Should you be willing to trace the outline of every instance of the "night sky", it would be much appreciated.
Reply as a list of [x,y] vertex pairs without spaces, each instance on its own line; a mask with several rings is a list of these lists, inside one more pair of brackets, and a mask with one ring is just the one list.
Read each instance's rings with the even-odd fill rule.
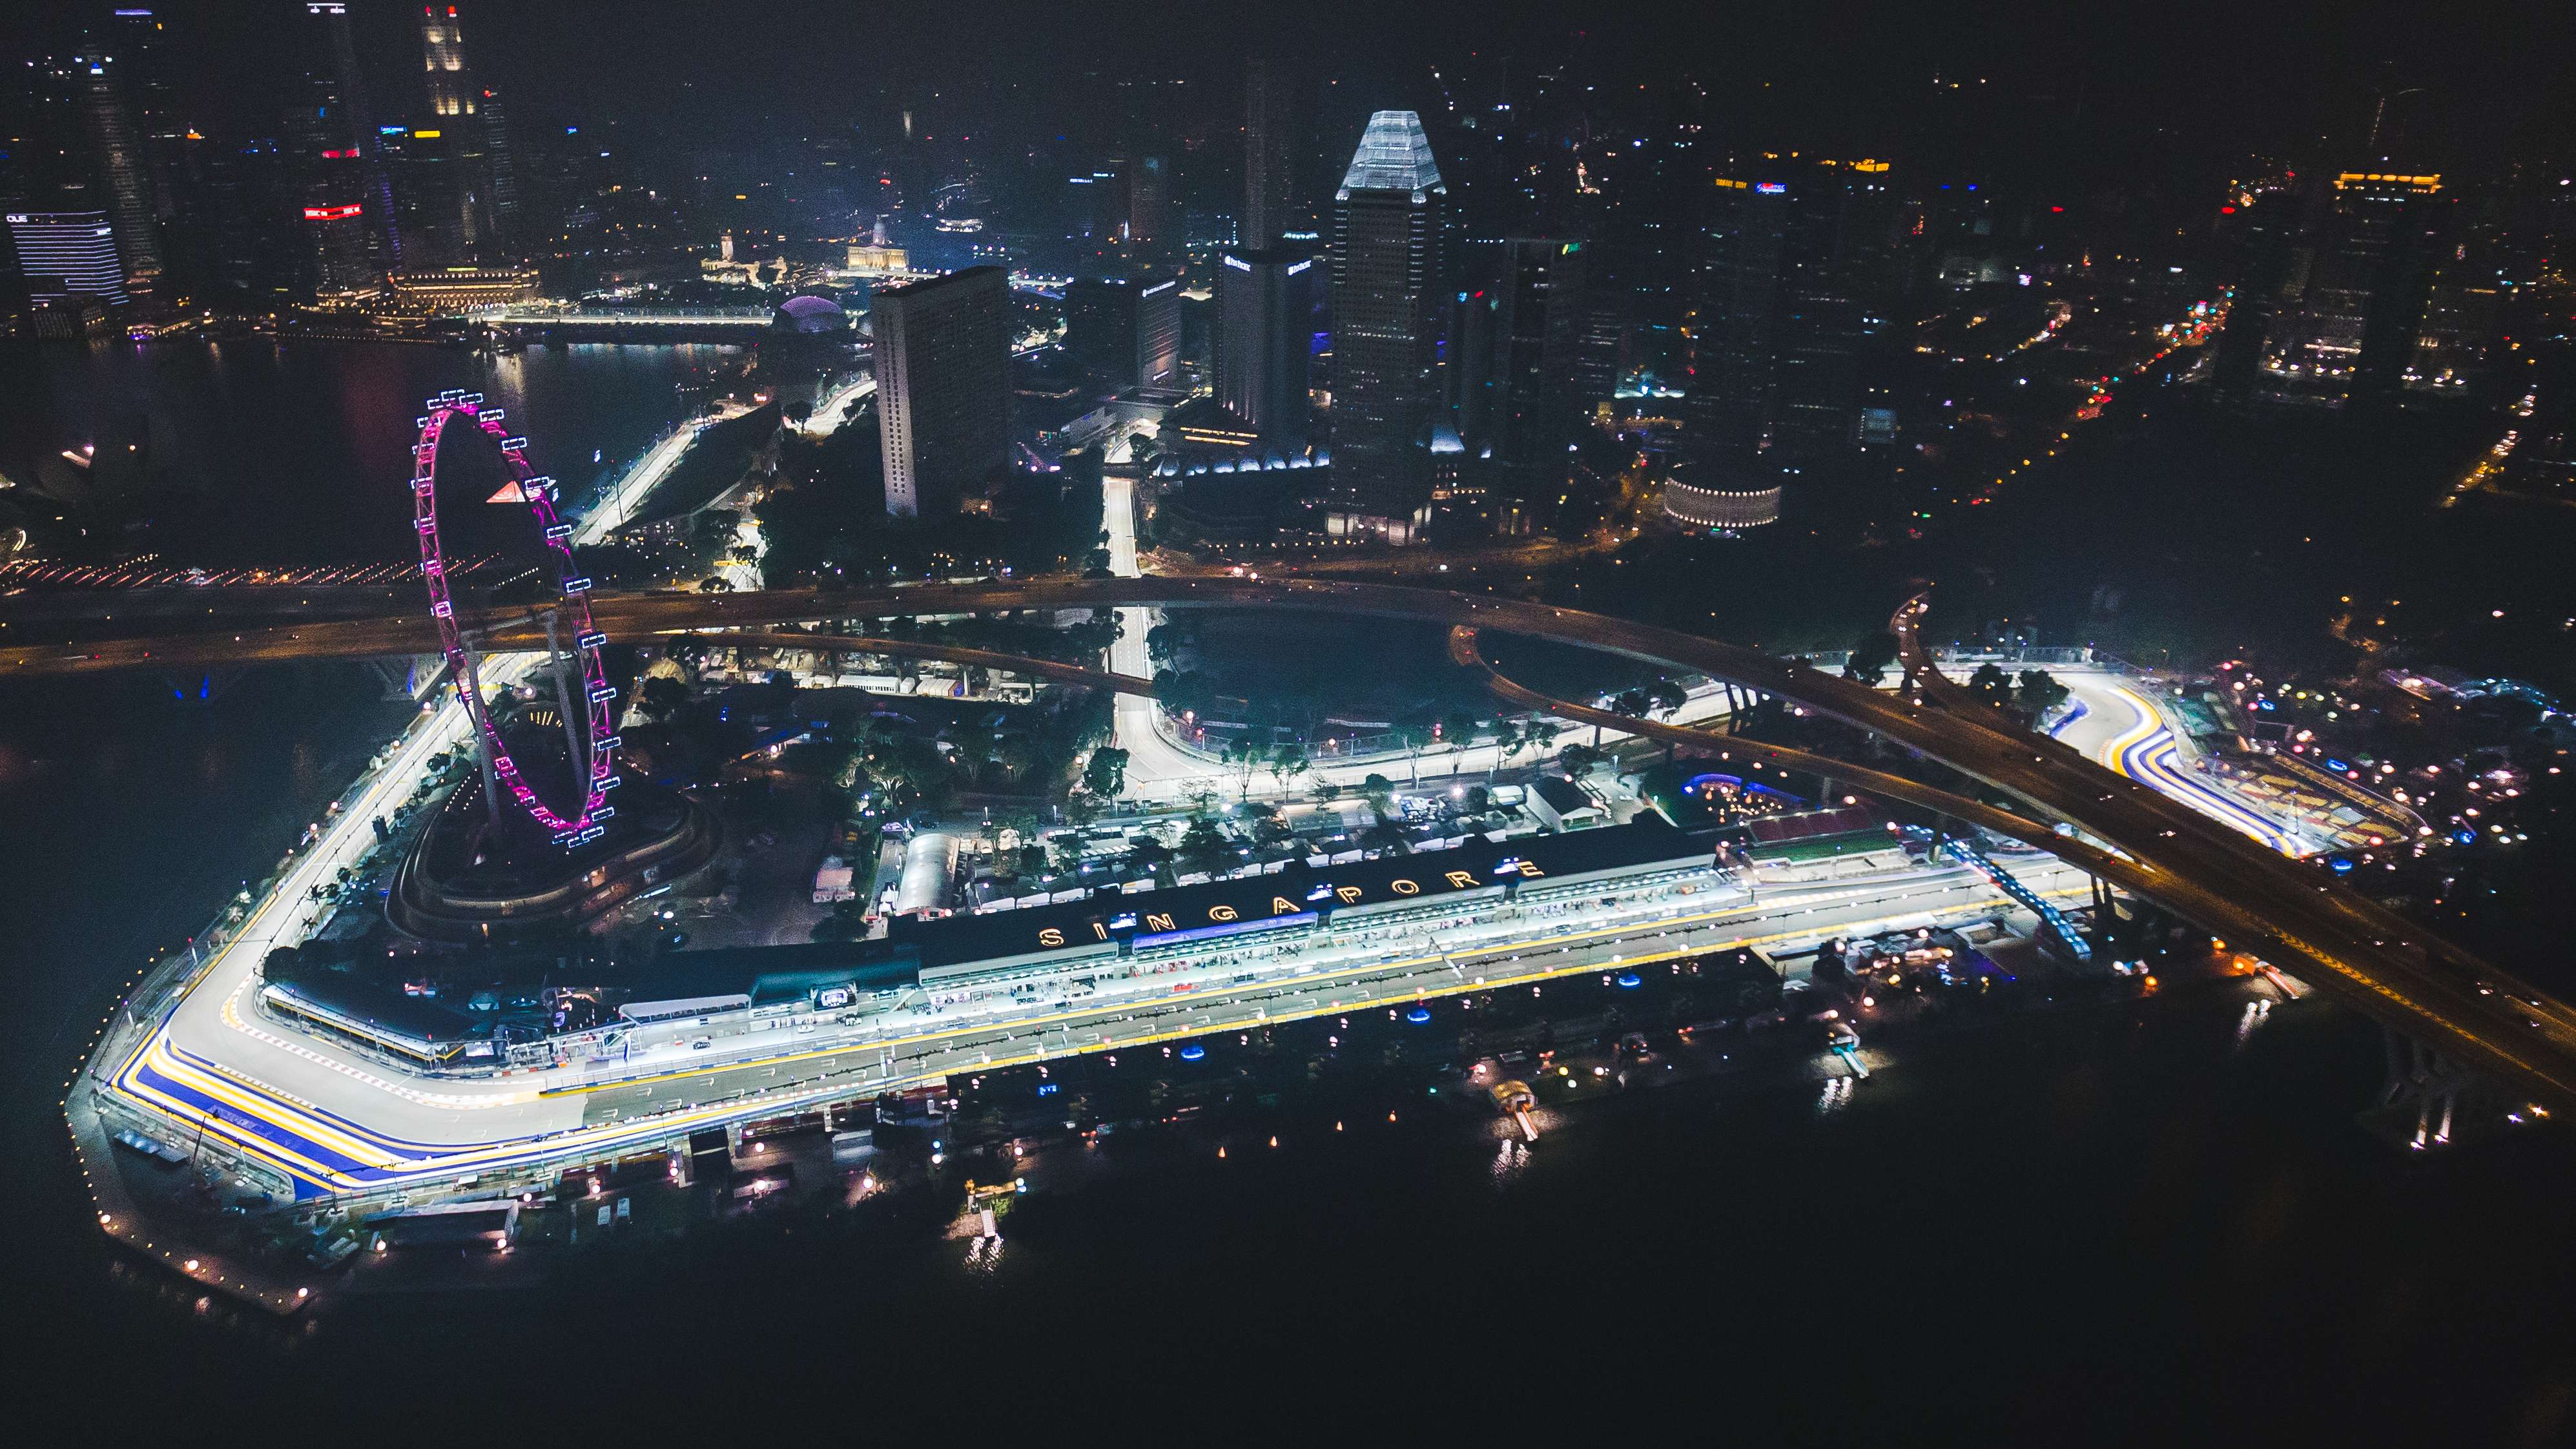
[[[670,0],[552,0],[468,8],[473,62],[502,87],[521,125],[648,123],[734,147],[809,128],[889,127],[894,107],[986,85],[1063,88],[1113,77],[1181,78],[1205,87],[1212,109],[1232,112],[1243,56],[1284,53],[1355,88],[1354,109],[1437,99],[1430,69],[1511,54],[1516,68],[1569,58],[1602,87],[1695,80],[1707,88],[1712,116],[1763,144],[1857,146],[1956,171],[2032,164],[2081,168],[2096,183],[2138,164],[2226,165],[2251,154],[2338,165],[2366,136],[2376,94],[2424,88],[2390,103],[2391,132],[2419,164],[2476,172],[2508,150],[2524,158],[2563,156],[2575,131],[2569,58],[2576,55],[2576,5],[2531,3],[2452,6],[2373,0],[2341,4],[2148,3],[1504,5],[1438,0],[1397,6],[1340,0],[1284,5],[961,3],[905,7],[801,0],[714,6]],[[280,64],[274,37],[301,19],[293,0],[159,5],[202,66],[212,103],[250,104],[273,89],[239,84]],[[383,113],[397,115],[413,49],[410,7],[390,0],[352,0]],[[89,7],[65,6],[0,38],[20,53],[66,42]],[[1173,95],[1176,121],[1197,107]]]

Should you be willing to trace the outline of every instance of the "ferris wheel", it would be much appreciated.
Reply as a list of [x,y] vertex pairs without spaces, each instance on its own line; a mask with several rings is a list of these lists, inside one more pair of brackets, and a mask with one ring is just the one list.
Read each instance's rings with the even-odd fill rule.
[[[606,795],[620,783],[615,771],[614,687],[607,682],[600,652],[607,638],[594,627],[589,597],[591,581],[580,574],[570,547],[574,526],[558,515],[554,479],[534,473],[526,458],[527,438],[509,433],[500,407],[486,407],[481,394],[450,389],[428,400],[414,451],[413,492],[421,568],[443,650],[480,741],[494,798],[511,800],[560,844],[570,848],[598,838],[615,812]],[[570,624],[581,680],[579,701],[563,690],[567,747],[580,801],[561,809],[548,803],[526,782],[492,719],[481,690],[476,660],[460,633],[449,588],[437,514],[437,466],[440,440],[449,426],[477,427],[496,443],[512,480],[503,493],[515,490],[536,520],[557,590],[556,617]],[[575,725],[575,711],[587,716],[586,734]]]

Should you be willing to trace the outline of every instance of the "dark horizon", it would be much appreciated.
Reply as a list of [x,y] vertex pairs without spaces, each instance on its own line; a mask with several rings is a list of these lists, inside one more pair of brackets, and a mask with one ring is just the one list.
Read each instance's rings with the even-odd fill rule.
[[[502,90],[523,126],[622,125],[660,145],[733,145],[789,127],[854,130],[861,145],[891,140],[902,107],[932,115],[961,98],[1008,132],[1020,121],[993,103],[1014,86],[1080,108],[1082,82],[1176,80],[1204,91],[1155,97],[1158,122],[1236,121],[1244,60],[1267,53],[1348,88],[1351,129],[1371,110],[1408,106],[1431,115],[1462,86],[1567,65],[1596,87],[1642,86],[1650,103],[1700,107],[1720,145],[1812,147],[1891,155],[1945,174],[1973,174],[2007,152],[2091,185],[2140,166],[2225,167],[2258,155],[2305,167],[2358,164],[2385,94],[2382,150],[2404,151],[2409,165],[2482,175],[2503,161],[2560,158],[2575,135],[2566,57],[2576,53],[2576,10],[2536,6],[2431,11],[2386,0],[2347,6],[2051,6],[2019,0],[1960,16],[1903,4],[1841,4],[1781,13],[1724,13],[1676,35],[1669,16],[1623,7],[1423,5],[1390,12],[1342,1],[1304,8],[1294,30],[1268,15],[1154,3],[1078,7],[988,2],[910,16],[800,0],[764,7],[758,23],[711,24],[678,0],[560,0],[535,6],[464,6],[478,69]],[[195,69],[207,91],[296,64],[272,42],[295,18],[292,2],[246,7],[187,0],[155,6],[195,54],[219,58]],[[411,6],[398,0],[350,5],[380,111],[400,114]],[[87,15],[66,6],[7,40],[9,62],[77,45]],[[260,113],[224,115],[218,122],[258,130]],[[1055,120],[1001,141],[1036,143]]]

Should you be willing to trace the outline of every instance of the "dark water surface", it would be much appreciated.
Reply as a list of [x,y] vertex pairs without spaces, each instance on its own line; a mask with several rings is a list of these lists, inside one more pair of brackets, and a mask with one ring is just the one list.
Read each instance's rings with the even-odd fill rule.
[[0,346],[0,468],[29,484],[63,471],[58,452],[93,445],[104,461],[92,473],[103,489],[164,491],[203,506],[188,513],[200,535],[155,546],[240,563],[309,563],[404,557],[412,547],[405,482],[422,399],[447,388],[485,392],[531,440],[531,461],[572,488],[588,485],[600,467],[633,456],[688,409],[681,389],[698,383],[739,350],[714,346],[540,346],[503,357],[423,344],[279,344],[264,338],[166,345]]

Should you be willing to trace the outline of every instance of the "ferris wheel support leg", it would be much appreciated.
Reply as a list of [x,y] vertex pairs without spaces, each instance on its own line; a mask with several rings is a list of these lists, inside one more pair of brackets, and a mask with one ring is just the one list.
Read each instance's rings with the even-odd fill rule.
[[[560,647],[558,632],[560,608],[552,608],[545,613],[545,627],[559,714],[567,742],[567,759],[577,793],[589,789],[589,768],[582,730],[575,722],[571,689],[567,676],[567,661]],[[586,724],[588,717],[586,711],[581,717]]]
[[[476,728],[473,732],[481,773],[488,820],[496,842],[500,831],[500,803],[498,798],[496,769],[491,742],[482,730]],[[462,645],[465,664],[464,678],[459,681],[460,689],[471,691],[479,710],[484,702],[479,679],[479,653],[470,637]]]

